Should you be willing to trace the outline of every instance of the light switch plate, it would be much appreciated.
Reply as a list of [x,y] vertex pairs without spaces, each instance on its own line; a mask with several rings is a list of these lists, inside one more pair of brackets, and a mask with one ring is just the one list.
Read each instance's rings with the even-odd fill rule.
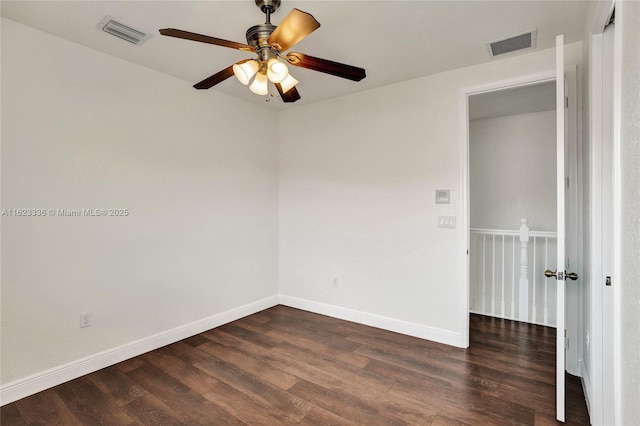
[[439,216],[438,221],[438,227],[441,228],[456,228],[456,217],[454,216]]

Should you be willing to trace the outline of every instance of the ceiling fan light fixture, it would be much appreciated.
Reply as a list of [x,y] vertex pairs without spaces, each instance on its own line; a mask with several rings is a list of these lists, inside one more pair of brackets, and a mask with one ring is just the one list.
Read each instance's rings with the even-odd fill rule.
[[268,79],[274,83],[281,83],[286,79],[289,74],[288,68],[286,64],[280,61],[276,58],[272,58],[268,60],[267,67],[267,75]]
[[308,69],[358,82],[367,76],[364,69],[296,52],[290,52],[282,56],[281,52],[287,51],[321,26],[311,14],[294,8],[277,26],[270,23],[270,17],[280,6],[281,0],[255,0],[256,4],[266,16],[266,22],[249,28],[246,32],[246,44],[173,28],[159,29],[160,35],[220,46],[256,54],[257,58],[243,60],[231,65],[195,84],[194,89],[209,89],[235,75],[237,79],[254,93],[263,96],[269,96],[269,81],[273,83],[283,101],[287,103],[295,102],[301,99],[299,92],[295,87],[299,81],[289,74],[289,65]]
[[249,88],[254,93],[258,95],[262,95],[263,96],[268,94],[268,80],[267,75],[262,73],[258,72],[255,77]]
[[252,77],[258,72],[259,66],[257,61],[253,60],[244,60],[246,61],[241,61],[233,65],[233,70],[234,74],[239,81],[244,85],[248,85]]
[[287,92],[297,85],[299,82],[298,80],[294,78],[291,74],[288,74],[286,78],[280,83],[283,93]]

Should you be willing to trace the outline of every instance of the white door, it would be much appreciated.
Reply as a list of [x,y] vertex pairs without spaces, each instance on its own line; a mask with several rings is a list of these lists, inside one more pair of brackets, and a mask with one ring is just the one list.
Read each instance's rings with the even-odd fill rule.
[[565,102],[566,96],[565,86],[564,51],[564,36],[559,34],[556,38],[556,114],[557,146],[557,266],[556,274],[557,293],[556,366],[556,412],[557,420],[564,422],[565,418],[565,346],[566,320],[565,316],[566,274],[565,265],[566,253],[566,216],[568,212],[566,204],[568,198],[566,181],[568,142],[567,110]]
[[[575,243],[576,224],[569,223],[570,213],[569,204],[572,200],[569,193],[569,123],[567,87],[564,59],[564,36],[559,34],[556,38],[556,141],[557,175],[556,179],[557,191],[557,267],[556,271],[545,271],[546,277],[556,277],[557,298],[556,361],[556,417],[560,422],[565,422],[565,385],[567,328],[566,319],[566,279],[577,280],[578,274],[567,271],[568,261],[568,241]],[[577,265],[575,252],[573,256],[572,268]]]

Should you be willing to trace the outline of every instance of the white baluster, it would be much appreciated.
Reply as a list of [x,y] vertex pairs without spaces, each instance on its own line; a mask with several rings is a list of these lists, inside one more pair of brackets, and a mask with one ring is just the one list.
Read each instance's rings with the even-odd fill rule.
[[528,280],[528,246],[529,236],[528,219],[521,219],[520,234],[520,268],[519,291],[519,315],[518,317],[520,321],[528,321],[528,289],[529,285]]
[[[548,281],[550,280],[544,280],[545,285],[544,290],[544,325],[548,325]],[[549,269],[548,268],[548,237],[545,237],[545,270]]]
[[534,235],[533,240],[533,268],[532,291],[532,317],[531,322],[536,324],[537,318],[536,292],[536,271],[537,267],[536,262],[536,238]]
[[512,274],[511,297],[511,304],[510,319],[516,319],[515,310],[515,272],[516,268],[515,259],[515,249],[516,245],[515,234],[512,238]]
[[492,235],[492,287],[491,312],[492,316],[495,316],[495,286],[496,282],[495,277],[495,235],[496,234]]
[[470,238],[470,249],[469,253],[470,255],[469,259],[470,267],[470,273],[469,273],[471,285],[471,299],[470,306],[472,311],[476,309],[476,305],[477,277],[477,265],[475,250],[474,251],[475,243],[473,242],[477,241],[477,236],[473,233],[471,233]]
[[487,235],[483,234],[483,238],[482,261],[482,312],[485,313],[486,303],[486,247],[486,236]]
[[505,237],[506,236],[502,235],[502,283],[501,306],[501,315],[503,318],[506,317],[505,306]]

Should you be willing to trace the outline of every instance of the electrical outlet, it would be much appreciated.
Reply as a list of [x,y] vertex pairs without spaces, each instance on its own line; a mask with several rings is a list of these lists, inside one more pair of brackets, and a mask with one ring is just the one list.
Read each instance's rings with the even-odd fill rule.
[[83,328],[91,326],[92,319],[92,315],[89,311],[85,313],[81,313],[80,316],[80,328]]

